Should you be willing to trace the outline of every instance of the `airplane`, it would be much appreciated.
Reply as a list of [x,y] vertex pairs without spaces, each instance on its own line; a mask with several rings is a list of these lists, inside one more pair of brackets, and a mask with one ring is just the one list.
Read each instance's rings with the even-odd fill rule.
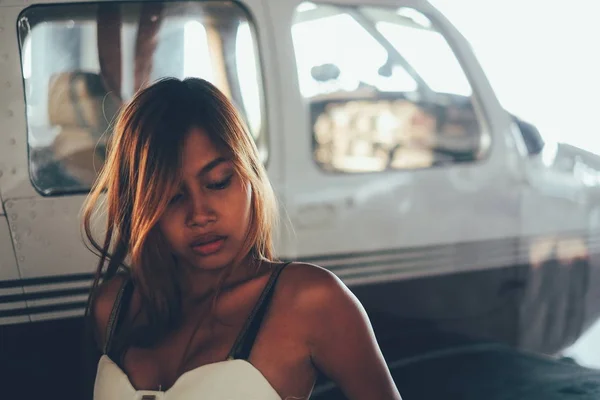
[[[1,0],[0,5],[0,121],[2,142],[0,153],[0,332],[5,360],[15,360],[14,371],[28,371],[65,355],[58,350],[78,342],[96,258],[83,244],[80,225],[81,206],[104,161],[112,121],[117,110],[141,87],[162,77],[200,77],[211,81],[236,104],[257,144],[277,196],[284,222],[276,235],[280,259],[309,261],[331,270],[349,286],[371,315],[376,332],[385,338],[411,330],[425,347],[439,345],[439,332],[498,343],[537,354],[555,355],[578,339],[600,316],[599,244],[600,218],[600,157],[586,150],[547,139],[533,125],[503,109],[465,37],[437,10],[425,0],[329,0],[323,3],[294,0],[182,1]],[[74,349],[70,366],[78,356]]]

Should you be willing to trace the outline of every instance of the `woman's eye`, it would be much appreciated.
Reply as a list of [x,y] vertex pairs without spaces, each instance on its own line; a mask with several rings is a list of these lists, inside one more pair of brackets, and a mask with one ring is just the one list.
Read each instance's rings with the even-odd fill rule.
[[169,204],[173,204],[179,201],[183,196],[183,194],[179,193],[178,193],[170,199]]
[[228,187],[231,182],[233,175],[231,175],[225,179],[221,181],[217,182],[207,185],[207,188],[214,190],[222,190]]

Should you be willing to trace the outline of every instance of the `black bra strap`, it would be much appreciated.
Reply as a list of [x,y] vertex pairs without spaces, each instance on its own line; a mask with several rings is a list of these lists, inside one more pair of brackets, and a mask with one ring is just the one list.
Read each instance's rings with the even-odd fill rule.
[[[228,356],[228,359],[247,359],[252,348],[271,300],[276,282],[282,271],[290,263],[286,263],[278,266],[272,274],[254,308],[247,319]],[[122,323],[126,314],[126,309],[123,313],[123,307],[129,304],[133,291],[133,284],[132,279],[126,277],[117,295],[108,321],[106,333],[106,340],[103,349],[103,354],[107,355],[115,361],[119,359],[112,354],[114,350],[112,347],[114,336],[118,330]]]
[[263,320],[271,300],[277,280],[283,270],[290,263],[280,264],[272,274],[260,297],[240,333],[229,354],[228,359],[242,359],[247,360],[250,355],[250,353],[259,331]]
[[133,287],[132,280],[127,277],[121,286],[115,300],[109,319],[106,330],[106,339],[102,353],[110,356],[111,348],[115,332],[117,331],[123,320],[126,312],[122,312],[123,304],[128,305],[133,291]]

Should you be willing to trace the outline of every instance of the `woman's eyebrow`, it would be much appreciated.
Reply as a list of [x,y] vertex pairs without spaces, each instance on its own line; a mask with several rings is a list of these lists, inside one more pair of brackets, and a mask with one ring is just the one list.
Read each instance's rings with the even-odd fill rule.
[[220,164],[229,161],[224,157],[219,157],[215,159],[206,164],[197,174],[198,177],[200,177],[207,174],[208,173]]

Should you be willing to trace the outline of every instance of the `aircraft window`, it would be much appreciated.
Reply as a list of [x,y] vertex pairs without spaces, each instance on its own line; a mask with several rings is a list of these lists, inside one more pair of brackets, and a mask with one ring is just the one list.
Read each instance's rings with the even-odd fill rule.
[[489,135],[482,128],[472,102],[472,90],[461,66],[444,37],[424,14],[410,8],[345,7],[305,2],[296,9],[292,31],[300,90],[309,105],[313,136],[313,158],[323,170],[352,173],[381,171],[392,169],[413,169],[476,161],[486,156],[490,141]]
[[243,115],[256,142],[264,163],[267,157],[264,98],[254,26],[245,10],[234,2],[214,1],[144,2],[37,5],[25,10],[19,18],[19,36],[27,113],[30,172],[32,183],[44,195],[88,191],[104,161],[106,144],[116,112],[142,86],[163,77],[201,77],[214,83],[234,102]]

